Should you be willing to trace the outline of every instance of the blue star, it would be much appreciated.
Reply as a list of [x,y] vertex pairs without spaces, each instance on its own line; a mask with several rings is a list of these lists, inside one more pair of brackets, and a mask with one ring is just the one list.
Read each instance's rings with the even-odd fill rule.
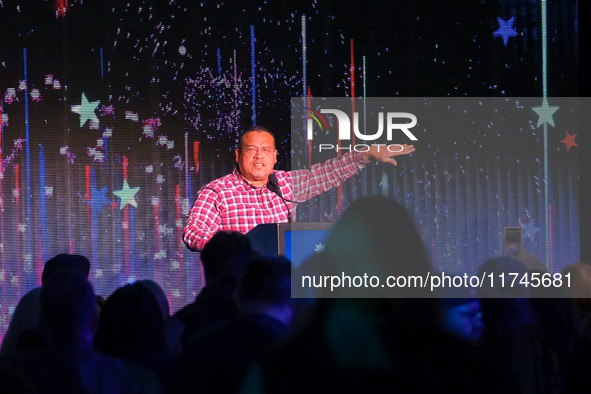
[[95,185],[91,185],[91,197],[87,204],[91,206],[91,207],[95,212],[100,213],[104,206],[112,205],[112,201],[107,196],[108,190],[107,186],[105,186],[99,190],[97,189]]
[[540,127],[542,125],[547,123],[553,127],[556,127],[553,118],[553,114],[560,108],[557,106],[549,106],[546,96],[545,98],[544,96],[542,106],[532,107],[532,110],[538,114],[539,118],[536,127]]
[[82,93],[81,104],[79,105],[71,105],[71,111],[80,115],[80,127],[82,127],[90,120],[92,127],[93,121],[97,128],[98,127],[99,121],[96,115],[95,111],[98,106],[101,102],[98,100],[90,103],[84,93]]
[[506,21],[499,17],[497,18],[499,25],[499,29],[493,32],[494,37],[502,37],[504,45],[507,46],[508,38],[517,36],[517,32],[513,27],[515,17],[511,17],[510,19]]

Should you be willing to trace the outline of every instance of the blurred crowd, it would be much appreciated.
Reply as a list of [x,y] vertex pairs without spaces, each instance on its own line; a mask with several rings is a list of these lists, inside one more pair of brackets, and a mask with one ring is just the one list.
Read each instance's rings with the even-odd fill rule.
[[[284,256],[265,256],[254,252],[248,237],[238,232],[218,232],[205,246],[201,255],[206,284],[194,301],[172,314],[165,291],[153,280],[139,280],[120,287],[106,298],[96,295],[88,279],[92,263],[82,255],[59,254],[45,263],[41,285],[24,295],[15,310],[0,349],[0,392],[5,393],[290,393],[374,392],[527,393],[589,393],[591,321],[591,265],[579,262],[568,265],[561,273],[570,275],[570,286],[548,289],[532,288],[525,292],[503,293],[503,289],[448,288],[438,298],[360,298],[348,297],[295,299],[291,297],[292,264]],[[354,201],[331,230],[324,251],[306,261],[354,271],[387,265],[395,274],[422,274],[433,269],[410,214],[396,201],[381,197],[365,197]],[[545,265],[524,251],[517,256],[495,257],[481,264],[480,271],[495,273],[547,273]]]

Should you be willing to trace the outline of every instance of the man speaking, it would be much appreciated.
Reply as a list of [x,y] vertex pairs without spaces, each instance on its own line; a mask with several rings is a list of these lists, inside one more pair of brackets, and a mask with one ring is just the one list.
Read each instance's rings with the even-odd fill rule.
[[392,152],[382,146],[371,146],[367,152],[350,152],[314,166],[307,170],[277,171],[273,169],[277,159],[277,151],[273,134],[263,126],[254,126],[240,135],[235,154],[237,165],[233,172],[207,184],[198,191],[196,200],[190,212],[183,234],[183,240],[189,249],[199,252],[208,240],[218,231],[237,231],[246,233],[259,224],[287,222],[292,210],[291,202],[285,202],[279,197],[278,192],[287,200],[304,201],[340,185],[346,180],[360,171],[371,159],[396,164],[394,156],[410,154],[415,148],[411,145],[400,145],[400,151]]

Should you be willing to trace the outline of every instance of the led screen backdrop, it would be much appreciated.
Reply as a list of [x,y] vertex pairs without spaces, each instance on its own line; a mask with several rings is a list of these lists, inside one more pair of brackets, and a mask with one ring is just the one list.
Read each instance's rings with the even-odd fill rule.
[[[91,279],[97,293],[105,296],[127,281],[151,277],[163,286],[175,310],[194,298],[204,283],[198,255],[187,250],[180,239],[183,224],[198,187],[232,170],[235,138],[244,127],[260,122],[275,131],[280,155],[277,168],[290,169],[290,98],[305,96],[404,97],[575,96],[577,87],[577,3],[573,1],[458,1],[441,8],[441,2],[378,2],[255,1],[247,2],[210,1],[0,0],[0,333],[6,325],[19,297],[38,283],[43,262],[60,252],[85,254],[92,262]],[[465,145],[488,138],[485,130],[481,136],[466,135],[457,145],[456,155],[439,160],[419,155],[400,161],[405,175],[373,166],[341,189],[315,200],[336,218],[349,201],[363,194],[386,194],[400,199],[411,210],[424,234],[446,233],[433,256],[478,248],[467,230],[457,239],[451,222],[469,229],[476,209],[482,222],[498,220],[498,211],[478,202],[478,198],[492,198],[478,171],[465,156]],[[577,131],[549,124],[527,130],[539,161],[523,166],[509,159],[484,170],[513,179],[503,197],[505,222],[528,229],[526,240],[535,251],[546,250],[544,183],[549,178],[549,197],[552,201],[551,232],[572,247],[572,255],[545,255],[554,270],[578,258]],[[436,208],[422,183],[430,176],[453,192],[447,198],[463,202],[446,213]],[[406,198],[393,181],[401,175],[414,196]],[[433,148],[427,138],[415,146],[426,154]],[[545,152],[558,164],[544,172]],[[547,150],[544,145],[544,126],[547,130]],[[494,155],[494,145],[484,150]]]

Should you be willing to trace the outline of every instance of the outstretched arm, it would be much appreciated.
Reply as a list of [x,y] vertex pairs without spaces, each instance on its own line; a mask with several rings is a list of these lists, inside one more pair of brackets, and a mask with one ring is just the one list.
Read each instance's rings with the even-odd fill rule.
[[414,149],[413,145],[372,145],[367,152],[349,152],[345,154],[315,165],[308,170],[297,170],[290,172],[292,185],[293,198],[297,201],[303,201],[336,187],[352,176],[363,169],[366,164],[372,160],[376,160],[393,164],[397,164],[393,157],[412,153]]

